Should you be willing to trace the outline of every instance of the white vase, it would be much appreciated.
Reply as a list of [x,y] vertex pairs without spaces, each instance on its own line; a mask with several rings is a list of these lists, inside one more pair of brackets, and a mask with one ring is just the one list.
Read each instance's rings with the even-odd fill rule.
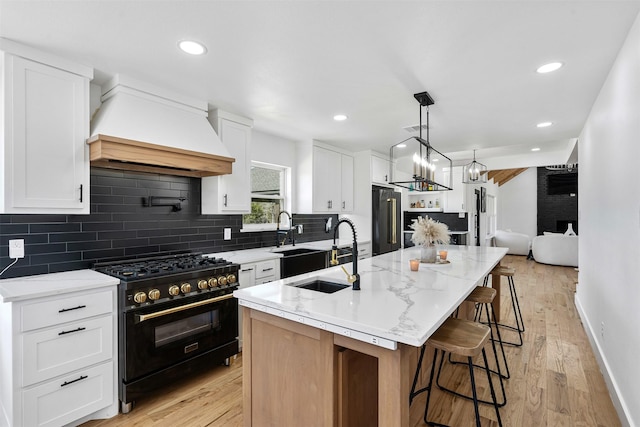
[[431,245],[422,245],[421,248],[421,254],[420,258],[422,263],[435,263],[436,261],[437,253],[436,248],[434,244],[429,244]]

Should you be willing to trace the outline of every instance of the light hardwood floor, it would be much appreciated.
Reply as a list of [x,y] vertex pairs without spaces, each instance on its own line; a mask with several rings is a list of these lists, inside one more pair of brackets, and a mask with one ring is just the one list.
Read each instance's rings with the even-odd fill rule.
[[[574,305],[574,293],[578,274],[573,268],[542,265],[521,256],[506,256],[502,263],[516,268],[515,282],[526,327],[523,347],[506,347],[512,378],[505,381],[508,404],[500,410],[504,426],[602,426],[613,427],[621,425]],[[233,427],[242,425],[242,357],[238,358],[230,368],[220,366],[197,378],[170,385],[147,398],[139,400],[131,413],[106,420],[89,422],[83,425],[92,427],[131,426],[226,426]],[[457,426],[475,426],[472,403],[437,390],[433,394],[430,410],[430,420]],[[444,384],[465,391],[469,382],[467,369],[445,365],[442,376]],[[411,407],[411,426],[424,426],[422,419],[425,398],[424,394],[415,399]],[[506,279],[502,280],[502,314],[504,322],[512,318],[511,307]],[[497,426],[496,418],[492,407],[481,405],[482,426]],[[481,397],[489,399],[487,383],[479,371],[476,376]],[[428,368],[423,370],[421,381],[428,380]],[[504,334],[503,339],[512,340],[515,336]]]

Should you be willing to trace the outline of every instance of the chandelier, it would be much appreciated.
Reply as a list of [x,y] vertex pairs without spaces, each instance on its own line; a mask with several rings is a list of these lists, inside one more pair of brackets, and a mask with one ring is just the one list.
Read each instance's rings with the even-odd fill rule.
[[[392,146],[390,150],[390,156],[392,163],[390,184],[418,191],[431,191],[452,190],[451,176],[452,172],[452,160],[438,151],[429,142],[429,105],[433,105],[434,101],[427,92],[421,92],[413,95],[419,104],[420,122],[418,137],[411,137]],[[422,107],[426,107],[426,140],[422,138]]]
[[466,184],[470,184],[487,183],[487,166],[483,164],[476,161],[475,152],[477,150],[473,150],[473,161],[463,167],[462,183]]

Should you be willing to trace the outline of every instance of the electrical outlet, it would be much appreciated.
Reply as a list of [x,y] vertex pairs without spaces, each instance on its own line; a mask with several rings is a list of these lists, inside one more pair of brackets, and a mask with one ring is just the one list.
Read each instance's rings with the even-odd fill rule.
[[224,228],[224,240],[231,240],[231,228]]
[[22,258],[24,258],[24,239],[12,239],[14,240],[9,240],[9,257],[13,259]]

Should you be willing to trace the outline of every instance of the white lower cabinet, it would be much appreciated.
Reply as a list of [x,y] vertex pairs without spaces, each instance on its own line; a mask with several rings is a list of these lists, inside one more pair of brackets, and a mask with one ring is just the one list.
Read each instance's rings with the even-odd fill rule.
[[0,317],[2,324],[0,331],[0,426],[63,426],[71,423],[76,424],[94,418],[105,418],[118,414],[117,379],[117,350],[116,285],[52,296],[0,303]]
[[23,385],[27,386],[56,376],[65,374],[75,369],[79,366],[86,366],[101,362],[112,358],[113,350],[113,332],[111,316],[102,316],[100,317],[61,325],[55,328],[23,334],[22,339],[24,356],[23,377]]
[[116,398],[113,388],[113,362],[109,361],[86,369],[80,370],[53,380],[25,389],[22,394],[23,402],[24,426],[60,426],[72,422],[112,404]]
[[[253,263],[246,263],[241,265],[239,273],[239,288],[241,289],[269,282],[280,279],[280,259],[276,258]],[[238,318],[239,330],[239,345],[242,349],[242,317],[240,314]]]

